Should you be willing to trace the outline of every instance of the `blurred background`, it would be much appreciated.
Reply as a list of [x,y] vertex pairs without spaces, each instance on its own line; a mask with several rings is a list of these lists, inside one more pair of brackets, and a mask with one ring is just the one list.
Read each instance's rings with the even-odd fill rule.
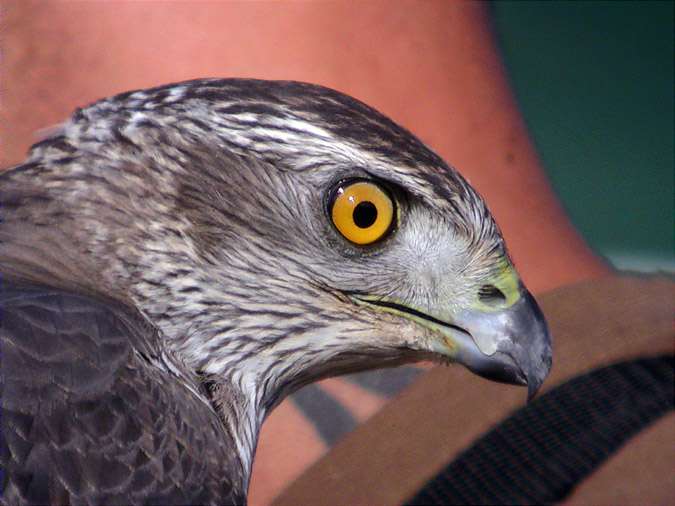
[[647,271],[664,270],[675,273],[674,159],[673,2],[519,2],[499,1],[491,4],[498,38],[513,87],[544,166],[571,219],[591,246],[620,269]]

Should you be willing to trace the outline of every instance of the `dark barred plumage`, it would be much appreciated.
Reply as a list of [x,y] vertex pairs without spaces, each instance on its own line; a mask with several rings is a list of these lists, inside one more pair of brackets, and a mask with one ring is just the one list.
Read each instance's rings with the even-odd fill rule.
[[[538,333],[537,342],[522,344],[496,336],[493,350],[486,352],[483,326],[473,335],[454,321],[476,306],[486,284],[504,292],[504,307],[487,308],[488,312],[518,307],[524,290],[510,264],[499,232],[485,204],[464,179],[408,132],[364,104],[331,90],[309,84],[234,79],[193,81],[122,94],[87,106],[33,147],[26,162],[0,175],[0,270],[3,286],[2,354],[10,366],[3,371],[3,452],[6,486],[3,502],[244,503],[258,431],[265,416],[285,395],[321,377],[429,358],[457,360],[480,372],[499,357],[499,378],[528,383],[535,391],[550,367],[550,348],[538,313],[528,320]],[[370,247],[351,244],[330,224],[326,197],[337,183],[355,177],[386,186],[397,201],[398,215],[391,233]],[[106,483],[101,471],[84,472],[92,461],[116,470]],[[94,437],[102,420],[88,413],[108,409],[106,430]],[[70,367],[78,360],[90,361],[87,371]],[[33,405],[18,402],[25,393],[40,401]],[[50,387],[70,373],[63,390]],[[529,312],[534,301],[523,297]]]

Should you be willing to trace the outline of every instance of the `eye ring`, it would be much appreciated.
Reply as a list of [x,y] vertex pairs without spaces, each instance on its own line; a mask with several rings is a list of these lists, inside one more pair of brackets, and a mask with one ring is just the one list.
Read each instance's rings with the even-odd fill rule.
[[370,180],[357,179],[345,181],[338,184],[331,193],[329,209],[329,214],[334,226],[343,237],[352,243],[363,246],[377,242],[387,235],[393,228],[396,212],[394,200],[386,189],[380,185]]

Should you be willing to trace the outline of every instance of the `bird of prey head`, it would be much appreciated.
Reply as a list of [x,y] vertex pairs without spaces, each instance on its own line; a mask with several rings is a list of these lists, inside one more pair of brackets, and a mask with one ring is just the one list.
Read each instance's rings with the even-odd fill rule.
[[250,458],[259,426],[266,413],[286,394],[311,381],[331,375],[425,359],[462,363],[476,373],[499,381],[526,384],[533,396],[551,368],[551,342],[541,311],[518,277],[494,220],[484,202],[463,177],[407,131],[364,104],[332,90],[310,84],[231,79],[193,81],[117,95],[80,110],[47,139],[34,146],[27,161],[3,177],[3,198],[7,210],[0,234],[0,255],[6,275],[115,300],[137,308],[161,334],[166,350],[188,369],[210,379],[214,403],[223,417],[244,425],[235,438],[243,459]]

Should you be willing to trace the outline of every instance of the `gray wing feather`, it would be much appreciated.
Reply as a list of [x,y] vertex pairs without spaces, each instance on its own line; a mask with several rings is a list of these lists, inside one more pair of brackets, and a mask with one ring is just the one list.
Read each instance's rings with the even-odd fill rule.
[[235,490],[233,473],[240,473],[239,465],[222,424],[213,410],[196,395],[186,384],[185,378],[159,365],[157,354],[161,344],[155,331],[132,314],[91,298],[53,290],[13,285],[5,282],[0,297],[0,349],[2,397],[0,463],[3,473],[2,504],[238,504],[244,502],[241,490]]

